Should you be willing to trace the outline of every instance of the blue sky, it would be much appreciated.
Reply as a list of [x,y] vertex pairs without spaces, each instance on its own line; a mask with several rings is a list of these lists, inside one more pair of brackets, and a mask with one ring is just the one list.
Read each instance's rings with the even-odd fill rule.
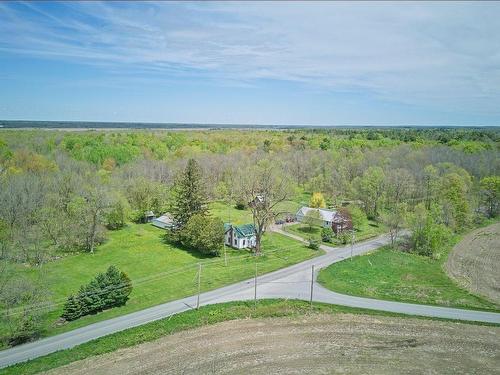
[[278,2],[182,2],[125,2],[0,2],[0,119],[108,121],[326,125],[500,125],[500,2],[408,2],[392,3],[352,2]]

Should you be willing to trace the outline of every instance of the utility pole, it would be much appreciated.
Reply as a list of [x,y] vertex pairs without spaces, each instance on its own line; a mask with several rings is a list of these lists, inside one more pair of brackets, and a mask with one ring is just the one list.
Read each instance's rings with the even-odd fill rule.
[[353,251],[354,235],[354,228],[351,232],[351,252],[350,259],[352,262],[353,255]]
[[310,305],[312,309],[313,298],[313,294],[314,280],[314,265],[312,265],[311,276],[310,294]]
[[256,307],[257,301],[257,262],[255,262],[255,271],[254,288],[254,303]]
[[201,271],[202,267],[201,263],[199,263],[198,274],[198,287],[197,304],[196,308],[197,310],[199,309],[200,301],[201,283]]
[[223,243],[224,251],[224,261],[226,268],[227,266],[227,259],[226,250],[225,237],[224,239],[224,245]]

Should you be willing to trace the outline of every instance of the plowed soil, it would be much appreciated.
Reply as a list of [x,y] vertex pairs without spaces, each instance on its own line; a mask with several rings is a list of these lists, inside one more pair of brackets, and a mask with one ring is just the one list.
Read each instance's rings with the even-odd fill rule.
[[479,229],[469,234],[459,243],[455,246],[450,254],[446,264],[447,273],[463,287],[475,294],[480,295],[497,304],[500,305],[500,222],[487,227]]
[[465,373],[498,374],[500,367],[500,327],[482,326],[420,319],[381,317],[362,315],[340,314],[336,315],[312,315],[300,317],[228,321],[214,325],[178,333],[144,344],[76,362],[48,372],[53,375],[84,374],[302,374],[335,374],[339,373],[362,374],[450,374]]

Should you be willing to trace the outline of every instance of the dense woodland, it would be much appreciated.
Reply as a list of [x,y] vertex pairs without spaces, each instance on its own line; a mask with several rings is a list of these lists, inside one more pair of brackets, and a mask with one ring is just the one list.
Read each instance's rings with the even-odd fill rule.
[[[119,230],[130,221],[141,222],[148,210],[158,215],[174,209],[179,192],[175,183],[191,158],[198,164],[206,199],[244,208],[262,185],[252,187],[252,182],[260,181],[280,188],[270,193],[299,201],[310,194],[321,192],[329,207],[349,206],[362,211],[365,218],[380,221],[388,227],[396,245],[399,233],[404,227],[412,230],[408,241],[400,245],[402,250],[433,257],[439,256],[439,249],[453,233],[460,233],[488,218],[498,215],[500,187],[499,129],[386,129],[273,130],[141,131],[84,131],[0,130],[0,303],[4,312],[27,305],[45,305],[50,299],[44,287],[42,271],[29,278],[16,274],[15,269],[20,266],[43,269],[43,265],[68,254],[98,251],[110,231]],[[13,336],[31,334],[36,331],[38,317],[35,310],[26,309],[25,313],[3,316]],[[273,217],[263,216],[262,220],[271,221]],[[197,228],[205,221],[198,219]],[[219,225],[213,220],[206,225]]]

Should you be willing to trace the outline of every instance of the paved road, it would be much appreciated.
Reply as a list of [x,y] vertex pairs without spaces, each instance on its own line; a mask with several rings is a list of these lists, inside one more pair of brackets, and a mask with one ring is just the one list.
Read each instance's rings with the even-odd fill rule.
[[[196,297],[192,296],[153,307],[133,313],[86,326],[75,330],[16,347],[0,352],[0,368],[75,346],[99,337],[140,325],[191,309],[196,303]],[[344,248],[333,248],[322,245],[325,255],[258,277],[257,298],[284,298],[309,300],[311,284],[311,268],[315,266],[315,276],[320,269],[349,257],[351,251],[350,247]],[[313,297],[314,301],[400,313],[433,317],[496,323],[500,323],[500,314],[495,313],[402,303],[349,296],[329,291],[314,281],[313,290]],[[201,294],[200,305],[240,300],[249,300],[254,298],[254,280],[251,279]],[[362,254],[388,243],[387,237],[383,236],[375,239],[354,245],[353,250],[353,255]]]

